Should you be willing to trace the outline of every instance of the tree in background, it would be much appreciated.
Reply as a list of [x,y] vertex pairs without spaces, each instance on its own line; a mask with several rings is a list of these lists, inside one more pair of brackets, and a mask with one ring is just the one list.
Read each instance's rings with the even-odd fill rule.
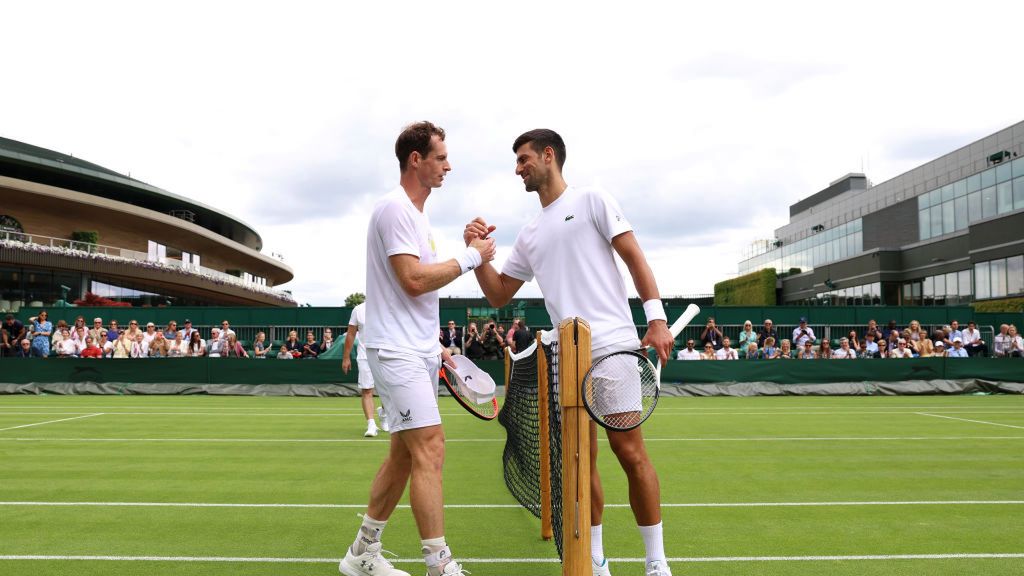
[[350,308],[364,302],[366,298],[365,294],[357,292],[349,295],[345,300],[345,306]]

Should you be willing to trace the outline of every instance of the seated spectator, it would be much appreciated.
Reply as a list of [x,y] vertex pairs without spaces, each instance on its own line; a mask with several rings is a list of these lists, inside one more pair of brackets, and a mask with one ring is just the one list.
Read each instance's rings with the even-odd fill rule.
[[19,354],[20,342],[26,337],[26,329],[24,324],[16,319],[13,314],[7,314],[0,330],[0,346],[2,346],[2,355],[6,357],[13,357]]
[[76,318],[70,331],[72,337],[80,340],[82,349],[84,350],[85,338],[88,334],[88,330],[85,324],[85,318],[79,314]]
[[908,349],[912,351],[914,350],[914,342],[916,334],[908,326],[901,334],[901,339],[905,340],[907,344]]
[[798,327],[794,329],[792,341],[797,347],[802,347],[804,342],[809,340],[813,343],[815,340],[815,336],[813,330],[808,325],[807,317],[801,317],[800,322]]
[[253,344],[254,350],[253,357],[257,359],[265,359],[269,350],[266,340],[266,336],[264,332],[261,331],[256,334],[256,339]]
[[779,349],[775,346],[776,340],[774,336],[768,336],[764,341],[764,345],[761,352],[761,359],[775,359],[779,357]]
[[919,339],[919,335],[921,328],[919,321],[915,320],[912,320],[909,325],[907,329],[910,333],[910,338],[906,338],[909,343],[913,341],[917,341]]
[[759,359],[760,354],[759,353],[756,341],[750,343],[747,347],[745,355],[745,359],[749,359],[754,360]]
[[101,358],[103,355],[103,351],[96,343],[92,336],[86,336],[85,345],[80,354],[80,358]]
[[126,329],[125,331],[120,332],[118,338],[113,343],[112,357],[116,359],[121,358],[130,358],[133,343]]
[[[175,341],[178,332],[177,327],[177,322],[172,320],[173,321],[169,321],[164,332],[164,337],[169,341]],[[184,342],[184,334],[182,340]]]
[[967,328],[962,331],[963,344],[969,356],[972,357],[979,355],[983,357],[988,357],[988,348],[986,344],[981,338],[980,331],[978,330],[974,321],[969,321]]
[[59,320],[54,328],[51,340],[51,348],[55,350],[59,353],[60,349],[60,345],[66,337],[70,339],[70,330],[65,320]]
[[862,341],[866,340],[868,334],[873,334],[876,344],[882,337],[882,336],[878,328],[875,319],[870,319],[863,335]]
[[817,359],[817,354],[813,348],[813,342],[807,339],[804,343],[803,348],[799,351],[797,359]]
[[758,341],[759,347],[763,349],[766,345],[765,343],[768,338],[773,338],[773,343],[778,341],[776,332],[773,328],[773,323],[771,319],[766,319],[763,324],[763,326],[758,333]]
[[749,320],[745,321],[745,322],[738,338],[738,348],[742,351],[746,351],[750,344],[753,343],[757,345],[759,341],[758,336],[752,329],[752,322]]
[[913,353],[909,348],[906,339],[900,338],[897,342],[896,348],[890,350],[890,358],[913,358]]
[[158,333],[155,328],[155,324],[152,322],[148,322],[146,326],[145,331],[143,335],[144,341],[147,346],[151,345],[153,341]]
[[839,340],[840,347],[832,352],[832,359],[856,359],[856,353],[850,346],[850,342],[848,338],[844,337]]
[[[212,358],[216,358],[221,356],[223,346],[224,342],[221,338],[220,329],[215,327],[211,329],[211,335],[206,344],[206,355]],[[291,334],[295,334],[294,330]]]
[[[221,353],[221,357],[246,358],[250,358],[242,345],[238,341],[235,332],[230,332],[223,346]],[[315,336],[311,330],[308,334],[311,344],[319,350],[319,345],[315,340]]]
[[129,340],[133,342],[137,340],[137,334],[143,333],[141,332],[138,322],[135,320],[130,320],[129,325],[127,332]]
[[334,342],[332,329],[328,327],[323,330],[323,336],[320,345],[321,353],[329,351],[333,345]]
[[198,333],[199,331],[193,327],[192,321],[189,319],[185,319],[183,323],[183,327],[180,331],[182,334],[182,340],[185,342],[191,342],[192,334],[194,333]]
[[26,338],[21,340],[19,348],[14,357],[23,358],[29,358],[33,357],[34,353],[32,349],[32,342]]
[[[187,344],[184,343],[182,334],[174,331],[173,340],[170,340],[168,344],[167,357],[174,358],[184,357],[187,352]],[[167,340],[166,335],[164,340]]]
[[[950,323],[950,328],[947,332],[947,337],[952,344],[953,338],[960,338],[963,343],[963,334],[960,329],[959,324],[957,320],[952,320]],[[952,349],[949,349],[949,352],[952,352]]]
[[876,333],[868,331],[865,335],[864,340],[862,343],[860,356],[863,358],[874,358],[878,357],[879,351],[879,346],[876,340]]
[[307,333],[307,340],[302,349],[302,358],[307,359],[314,359],[318,357],[321,351],[319,345],[316,341],[314,333],[311,331]]
[[148,346],[145,343],[143,331],[136,331],[135,333],[130,356],[132,358],[147,358],[149,354]]
[[959,336],[952,338],[953,348],[947,351],[947,357],[956,358],[960,357],[967,358],[968,354],[966,350],[963,346],[963,339]]
[[109,323],[108,328],[106,332],[107,342],[113,343],[117,341],[120,336],[121,331],[119,330],[119,326],[117,321],[112,319]]
[[227,339],[231,335],[236,333],[230,328],[230,324],[228,320],[223,320],[221,324],[220,335],[222,342],[222,348]]
[[102,318],[98,317],[93,320],[93,327],[88,331],[88,335],[92,337],[96,346],[102,348],[104,343],[107,341],[107,331],[102,324]]
[[302,357],[303,349],[303,344],[298,340],[297,331],[294,330],[289,332],[286,342],[284,344],[293,357],[297,359]]
[[716,351],[716,359],[721,360],[737,360],[738,356],[737,351],[731,347],[731,341],[729,337],[724,337],[722,340],[722,348]]
[[694,349],[694,339],[688,339],[686,343],[686,347],[677,353],[677,360],[701,360],[701,353]]
[[860,350],[861,344],[858,338],[857,334],[855,330],[851,330],[848,334],[847,337],[850,343],[851,348],[855,351]]
[[707,320],[706,326],[700,337],[703,344],[711,344],[714,349],[717,350],[722,346],[723,333],[721,331],[716,325],[714,317],[709,317]]
[[471,322],[463,342],[463,349],[467,357],[472,361],[482,360],[484,356],[484,350],[482,342],[482,337],[479,333],[476,322]]
[[923,335],[919,335],[919,339],[915,344],[914,349],[916,353],[917,357],[931,357],[934,352],[934,347],[932,341],[927,338],[927,333],[922,331]]
[[993,349],[995,357],[1007,357],[1010,345],[1010,340],[1008,334],[1009,324],[1001,324],[999,333],[994,338],[994,347]]
[[829,339],[822,339],[819,348],[817,355],[819,359],[832,359],[833,352]]
[[198,330],[194,330],[189,333],[189,339],[185,345],[185,349],[183,351],[183,355],[189,357],[202,357],[207,354],[206,345],[206,341],[202,339]]
[[1009,325],[1007,336],[1008,337],[1009,343],[1007,350],[1007,356],[1020,358],[1024,356],[1024,339],[1019,335],[1015,325]]
[[888,349],[891,352],[897,349],[899,340],[902,338],[902,332],[896,329],[892,329],[889,333],[887,340]]
[[944,342],[941,340],[937,340],[933,342],[933,351],[930,357],[946,357],[947,355]]
[[895,320],[890,320],[886,328],[882,330],[882,338],[890,342],[890,346],[892,343],[891,332],[896,331],[898,335],[900,333]]
[[883,339],[877,343],[878,347],[878,352],[876,358],[889,358],[889,352],[888,341]]
[[280,348],[279,352],[276,357],[278,359],[293,359],[294,357],[291,352],[286,346],[288,345],[282,344]]
[[57,347],[58,357],[72,358],[79,357],[82,348],[77,340],[73,339],[66,324],[62,331],[62,338]]
[[149,357],[154,358],[160,358],[168,356],[170,342],[168,342],[163,333],[158,331],[159,332],[155,332],[154,336],[148,345],[148,349]]
[[713,344],[709,343],[704,345],[704,351],[701,356],[701,360],[715,360],[717,359],[715,350]]
[[783,339],[781,342],[780,348],[777,355],[777,359],[795,359],[795,351],[792,350],[792,342],[788,339]]

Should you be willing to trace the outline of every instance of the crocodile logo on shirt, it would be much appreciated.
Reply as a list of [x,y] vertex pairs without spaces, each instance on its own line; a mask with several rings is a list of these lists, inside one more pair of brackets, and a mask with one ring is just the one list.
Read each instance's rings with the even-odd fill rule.
[[574,217],[575,216],[571,214],[565,217],[565,221],[567,222],[573,219]]

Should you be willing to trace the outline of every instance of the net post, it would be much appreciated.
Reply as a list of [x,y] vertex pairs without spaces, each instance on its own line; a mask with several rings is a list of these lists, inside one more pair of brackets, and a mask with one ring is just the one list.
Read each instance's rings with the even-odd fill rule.
[[537,331],[536,336],[537,347],[538,405],[538,418],[540,487],[541,536],[544,541],[553,539],[552,516],[551,472],[550,429],[550,417],[548,409],[549,393],[548,364],[542,341],[542,331]]
[[582,317],[563,320],[559,325],[559,366],[560,398],[562,405],[562,437],[563,553],[562,576],[592,576],[590,541],[591,502],[590,485],[590,418],[583,405],[580,392],[582,379],[591,366],[591,334],[589,325]]
[[506,397],[508,394],[508,390],[511,383],[510,377],[511,373],[511,350],[509,347],[505,347],[504,352],[504,381]]

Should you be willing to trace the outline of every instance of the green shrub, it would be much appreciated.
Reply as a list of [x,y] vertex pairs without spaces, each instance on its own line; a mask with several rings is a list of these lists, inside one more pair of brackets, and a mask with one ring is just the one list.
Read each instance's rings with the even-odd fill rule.
[[973,302],[971,305],[976,313],[989,313],[1024,312],[1024,298],[1010,298],[995,300],[989,300],[978,302]]
[[776,293],[776,285],[777,277],[775,269],[772,268],[758,271],[742,276],[715,284],[715,306],[773,306],[777,304]]

